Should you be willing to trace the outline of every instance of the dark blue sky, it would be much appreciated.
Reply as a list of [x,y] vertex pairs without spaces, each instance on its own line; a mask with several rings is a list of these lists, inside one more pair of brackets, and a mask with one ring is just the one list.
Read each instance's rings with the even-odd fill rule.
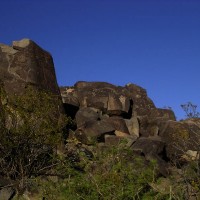
[[200,106],[200,0],[39,0],[0,0],[0,7],[1,18],[0,29],[0,43],[10,44],[14,40],[19,40],[23,38],[30,38],[52,54],[54,61],[59,85],[72,85],[77,81],[81,80],[92,81],[104,81],[119,85],[124,85],[130,82],[135,83],[147,89],[148,94],[158,107],[171,106],[179,119],[184,117],[184,112],[180,109],[180,104],[190,101]]

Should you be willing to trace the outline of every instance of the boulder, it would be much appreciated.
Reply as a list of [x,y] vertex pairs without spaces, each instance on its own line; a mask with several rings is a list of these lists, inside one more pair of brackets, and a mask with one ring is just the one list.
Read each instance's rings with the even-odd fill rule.
[[131,104],[130,106],[130,98],[123,95],[118,94],[114,94],[110,93],[112,94],[108,94],[108,100],[107,109],[107,113],[111,116],[115,115],[119,116],[124,114],[128,114]]
[[[11,47],[0,43],[0,75],[1,89],[4,93],[4,95],[1,94],[1,103],[6,105],[6,110],[10,111],[5,113],[6,117],[6,127],[9,128],[13,125],[12,124],[10,113],[15,113],[15,108],[8,103],[13,102],[18,95],[22,95],[24,94],[32,96],[31,98],[34,98],[34,91],[36,95],[36,93],[40,90],[50,93],[51,99],[53,101],[55,101],[55,106],[54,110],[52,110],[55,120],[60,118],[60,114],[64,112],[63,105],[61,100],[60,91],[57,83],[53,61],[52,56],[47,52],[40,47],[34,42],[28,39],[23,39],[19,41],[14,41]],[[18,116],[16,124],[21,124],[23,120],[22,121]]]
[[126,133],[130,135],[129,131],[127,127],[125,119],[118,117],[112,117],[105,119],[107,122],[108,123],[114,128],[114,130],[120,131],[121,132]]
[[101,119],[101,111],[98,109],[90,107],[82,107],[84,108],[80,108],[76,114],[75,118],[76,118],[77,127],[81,127],[82,126],[86,123],[90,121],[97,121]]
[[83,125],[84,126],[78,128],[75,132],[75,134],[76,138],[84,144],[94,144],[98,142],[105,142],[105,138],[103,137],[107,134],[115,135],[114,134],[115,129],[113,125],[106,120],[102,120],[100,121],[89,121]]
[[60,87],[61,95],[64,108],[65,112],[69,116],[73,119],[74,119],[77,112],[79,110],[80,104],[78,100],[75,96],[71,95],[74,90],[74,89],[67,87]]
[[159,134],[161,138],[165,141],[166,145],[166,149],[167,157],[171,160],[179,162],[179,160],[182,156],[187,154],[188,150],[191,151],[195,151],[199,152],[200,150],[200,127],[199,125],[200,119],[187,119],[189,120],[178,121],[180,122],[172,121],[170,120],[162,123],[159,128],[161,130]]
[[139,129],[140,135],[145,137],[152,136],[158,136],[162,131],[161,124],[165,123],[165,122],[170,120],[175,121],[176,121],[176,119],[173,111],[168,109],[167,109],[154,108],[149,111],[148,115],[140,116],[138,118],[140,127]]
[[22,92],[28,83],[49,91],[57,95],[60,95],[59,88],[57,84],[53,60],[50,54],[37,45],[36,43],[28,39],[21,39],[23,40],[13,42],[12,46],[8,46],[0,43],[0,78],[3,82],[7,93],[11,94],[15,93],[18,94]]
[[161,119],[166,121],[167,120],[171,120],[176,121],[176,118],[174,112],[170,109],[152,108],[154,109],[151,109],[149,114],[149,118],[153,120],[158,119],[160,119],[161,121]]
[[157,164],[159,172],[164,176],[168,176],[169,175],[168,168],[169,166],[165,160],[166,155],[165,154],[165,144],[160,137],[156,136],[153,137],[141,137],[130,147],[132,148],[134,152],[141,153],[139,154],[144,155],[146,160],[150,161],[155,160]]
[[144,137],[140,137],[132,146],[132,148],[133,150],[141,153],[145,155],[145,156],[150,155],[162,155],[164,148],[165,144],[161,139],[160,137],[150,137],[148,138]]
[[121,137],[123,136],[107,135],[105,135],[105,144],[109,146],[123,145],[127,147],[130,147],[133,143],[134,141],[135,143],[135,138],[134,138],[129,135]]
[[82,142],[87,143],[104,142],[105,140],[104,136],[107,134],[115,135],[116,130],[117,131],[127,135],[130,135],[124,119],[119,117],[111,117],[103,119],[101,119],[99,115],[94,108],[83,108],[79,111],[77,112],[78,128],[75,132],[76,137]]
[[138,137],[139,137],[139,123],[136,115],[135,115],[130,118],[132,119],[125,119],[125,122],[128,129],[130,135],[134,135]]
[[151,111],[150,110],[155,108],[155,106],[153,102],[147,95],[147,93],[145,89],[135,84],[130,83],[126,85],[125,88],[128,92],[127,92],[131,98],[133,102],[133,110],[137,112],[138,116],[142,116],[147,114]]

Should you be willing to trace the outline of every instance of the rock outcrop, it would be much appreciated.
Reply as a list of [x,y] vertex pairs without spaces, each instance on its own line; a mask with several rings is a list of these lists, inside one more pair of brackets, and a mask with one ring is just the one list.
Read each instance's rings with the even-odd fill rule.
[[[66,114],[76,121],[76,127],[72,132],[80,142],[87,145],[91,145],[95,143],[99,143],[107,145],[116,145],[126,139],[127,145],[135,152],[144,156],[147,160],[156,159],[161,167],[160,169],[161,173],[166,175],[166,171],[165,167],[168,161],[186,162],[191,159],[199,159],[200,145],[200,119],[189,119],[182,121],[177,121],[172,110],[156,108],[153,102],[148,96],[146,90],[141,87],[134,84],[128,84],[123,87],[104,82],[91,82],[79,81],[72,87],[58,87],[55,72],[52,56],[40,47],[34,42],[28,39],[24,39],[19,41],[14,41],[11,47],[0,43],[0,87],[1,91],[0,110],[0,121],[1,125],[6,123],[2,107],[7,104],[7,98],[11,95],[15,94],[19,95],[26,91],[27,84],[44,90],[49,91],[62,99],[64,109]],[[8,96],[4,96],[2,92],[6,92]],[[63,106],[58,102],[58,106]]]
[[[33,88],[37,90],[42,90],[51,94],[52,98],[55,98],[55,102],[58,115],[64,110],[61,99],[60,92],[57,82],[54,66],[53,59],[51,55],[40,47],[33,41],[28,39],[23,39],[19,41],[13,41],[11,47],[0,43],[0,81],[1,97],[0,110],[1,108],[1,104],[7,105],[7,101],[12,98],[16,95],[20,95],[27,94],[30,88],[29,87]],[[7,116],[7,125],[8,123],[8,114]]]
[[3,45],[5,44],[0,44],[0,80],[3,81],[6,92],[10,94],[16,93],[17,94],[22,93],[27,84],[31,84],[59,95],[59,89],[57,83],[54,67],[52,56],[47,52],[40,47],[34,42],[28,39],[24,39],[19,41],[14,41],[11,46]]
[[[78,140],[85,144],[90,145],[96,143],[104,143],[108,145],[115,145],[120,143],[123,139],[127,140],[127,145],[131,147],[133,151],[138,152],[143,155],[144,155],[147,160],[156,159],[160,166],[161,173],[166,174],[167,172],[165,168],[167,166],[166,162],[171,161],[175,161],[180,162],[180,160],[191,154],[196,155],[199,150],[200,138],[200,130],[199,119],[188,120],[177,122],[173,110],[156,108],[152,100],[147,95],[146,90],[134,84],[128,84],[124,87],[118,86],[103,82],[86,82],[82,81],[77,83],[72,87],[61,87],[60,89],[63,102],[67,114],[74,118],[77,124],[77,128],[74,133]],[[195,140],[197,144],[193,144]]]

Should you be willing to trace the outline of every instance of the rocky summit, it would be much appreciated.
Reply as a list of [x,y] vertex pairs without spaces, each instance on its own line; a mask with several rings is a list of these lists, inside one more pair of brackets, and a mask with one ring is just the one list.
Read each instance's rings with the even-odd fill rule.
[[[50,92],[58,97],[61,101],[55,102],[55,108],[62,107],[61,112],[74,121],[73,127],[67,126],[65,129],[65,140],[75,137],[79,144],[84,146],[87,151],[91,153],[91,146],[95,147],[96,145],[102,147],[117,146],[123,143],[124,147],[128,148],[134,153],[141,156],[147,161],[156,160],[159,166],[159,173],[165,177],[169,176],[171,172],[172,164],[178,163],[180,167],[189,161],[199,160],[200,144],[200,118],[194,118],[177,121],[173,111],[169,109],[165,109],[157,108],[154,103],[148,96],[147,91],[143,88],[135,84],[131,83],[124,86],[118,86],[104,82],[93,82],[79,81],[72,86],[65,86],[58,88],[52,56],[40,47],[34,42],[28,39],[21,39],[23,40],[13,42],[11,46],[0,44],[0,87],[1,91],[0,106],[0,129],[3,125],[8,126],[10,119],[9,114],[5,113],[9,110],[13,113],[14,105],[11,109],[7,104],[7,100],[13,95],[22,95],[26,93],[27,86],[31,85],[39,89]],[[11,199],[11,193],[8,192],[8,199]],[[0,187],[5,186],[0,181]],[[8,110],[3,108],[7,106]],[[2,191],[0,189],[0,196]]]

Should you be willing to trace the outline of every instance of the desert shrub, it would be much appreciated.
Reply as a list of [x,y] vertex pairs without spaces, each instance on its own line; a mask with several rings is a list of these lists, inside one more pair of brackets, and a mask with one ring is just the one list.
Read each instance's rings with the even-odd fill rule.
[[186,118],[199,118],[200,116],[200,114],[197,110],[197,105],[194,104],[190,102],[185,103],[187,104],[182,104],[181,107],[185,113],[186,114]]
[[18,191],[23,191],[26,187],[28,183],[26,182],[33,176],[37,176],[41,174],[45,174],[49,168],[55,164],[52,161],[52,156],[58,146],[61,142],[63,128],[68,120],[65,116],[61,114],[58,107],[60,99],[55,95],[43,90],[37,89],[31,86],[28,86],[22,95],[10,95],[7,101],[3,106],[5,123],[1,127],[0,138],[1,136],[0,145],[0,175],[8,179]]
[[75,159],[66,165],[67,166],[65,178],[60,179],[56,182],[39,178],[37,183],[37,187],[40,188],[40,198],[44,197],[47,199],[57,199],[62,200],[66,199],[71,200],[75,199],[80,200],[86,199],[87,200],[107,200],[114,199],[118,200],[125,199],[123,200],[136,199],[154,199],[155,195],[159,199],[169,199],[169,195],[162,195],[152,189],[150,183],[157,181],[157,165],[156,161],[147,162],[143,157],[135,154],[129,149],[123,146],[99,148],[98,146],[92,148],[93,157],[88,157],[84,147],[77,146],[76,144],[67,144],[76,146],[77,148],[72,147],[75,157],[79,156],[79,159]]

